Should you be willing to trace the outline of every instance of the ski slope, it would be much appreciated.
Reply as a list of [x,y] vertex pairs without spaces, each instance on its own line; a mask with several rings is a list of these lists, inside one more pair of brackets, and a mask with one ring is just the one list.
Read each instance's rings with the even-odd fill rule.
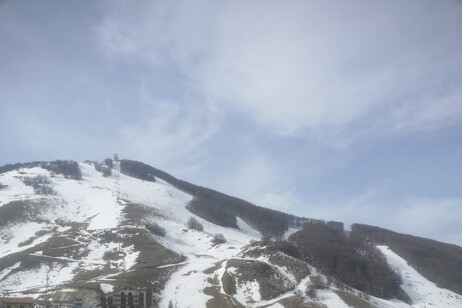
[[[392,268],[401,275],[403,281],[402,286],[403,290],[412,298],[412,304],[410,307],[417,308],[439,307],[438,308],[462,307],[462,296],[446,289],[440,288],[420,274],[413,268],[402,258],[391,250],[389,247],[381,245],[376,247],[386,256],[387,261]],[[396,301],[392,301],[387,307],[408,307],[409,305]]]

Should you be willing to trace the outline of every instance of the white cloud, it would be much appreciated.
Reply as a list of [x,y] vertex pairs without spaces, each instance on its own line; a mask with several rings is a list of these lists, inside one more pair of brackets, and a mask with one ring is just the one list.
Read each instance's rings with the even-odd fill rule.
[[238,167],[230,172],[222,175],[215,184],[218,189],[231,195],[238,196],[257,205],[287,212],[293,212],[294,208],[302,204],[293,191],[291,178],[280,169],[282,167],[265,155],[249,148],[245,150],[251,152],[244,160],[240,161]]
[[203,158],[204,154],[200,147],[215,133],[220,121],[220,116],[216,112],[203,110],[197,111],[189,110],[185,112],[176,104],[168,102],[152,102],[145,107],[144,116],[140,118],[138,123],[124,125],[119,132],[122,141],[120,146],[123,156],[130,157],[145,162],[172,172],[177,176],[182,177],[187,176],[197,171]]
[[438,239],[457,244],[462,246],[462,231],[460,228],[460,223],[462,220],[462,199],[412,199],[407,202],[407,204],[398,210],[399,212],[395,214],[394,220],[389,223],[397,230],[425,237],[435,237]]
[[[454,0],[437,3],[421,0],[401,2],[348,1],[340,3],[300,1],[255,1],[251,2],[179,1],[158,1],[109,3],[107,14],[97,29],[102,48],[106,55],[144,64],[155,71],[169,70],[188,81],[208,104],[226,112],[230,110],[244,115],[260,127],[277,135],[316,136],[325,143],[343,148],[359,136],[388,132],[392,134],[427,132],[460,123],[462,116],[462,29],[462,4]],[[404,200],[396,204],[384,205],[386,186],[380,187],[357,197],[339,200],[327,199],[312,201],[305,216],[344,221],[348,223],[359,222],[374,224],[401,231],[462,243],[460,232],[446,227],[462,217],[459,209],[443,200],[434,200],[434,207],[426,202]],[[303,208],[303,203],[293,191],[293,184],[272,156],[263,154],[256,148],[246,157],[240,157],[235,170],[223,175],[214,174],[215,188],[244,198],[259,205],[286,211]],[[154,116],[151,122],[125,129],[125,140],[134,153],[154,153],[142,158],[158,166],[178,164],[179,160],[199,152],[209,134],[197,115],[186,121],[185,128],[168,129],[180,110]],[[437,216],[438,208],[446,209]],[[189,102],[176,102],[184,106]]]
[[368,129],[372,128],[396,132],[435,129],[462,120],[462,108],[460,102],[462,77],[458,73],[462,67],[462,6],[455,0],[436,6],[431,1],[409,1],[405,3],[376,3],[368,1],[339,3],[333,4],[301,1],[229,2],[218,4],[212,1],[180,2],[157,1],[132,4],[123,1],[120,7],[113,5],[98,29],[103,47],[111,54],[124,55],[146,62],[158,68],[167,63],[195,82],[199,90],[211,103],[246,114],[258,124],[272,129],[279,134],[299,135],[307,130],[331,138],[343,131]]

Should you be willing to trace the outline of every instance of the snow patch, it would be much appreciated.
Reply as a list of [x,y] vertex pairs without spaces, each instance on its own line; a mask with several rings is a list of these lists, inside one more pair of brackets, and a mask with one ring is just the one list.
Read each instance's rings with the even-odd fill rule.
[[4,279],[7,275],[9,275],[12,271],[20,266],[20,262],[15,263],[15,264],[0,271],[0,281]]
[[261,239],[261,234],[253,228],[240,218],[239,217],[235,217],[237,218],[237,223],[239,230],[240,230],[244,233],[256,239]]
[[110,284],[104,283],[100,283],[100,287],[103,293],[110,293],[114,291],[114,286]]
[[316,290],[316,295],[319,301],[319,302],[324,304],[328,307],[343,308],[350,308],[334,291],[329,289],[325,289],[323,290]]
[[46,230],[46,225],[44,224],[33,222],[28,222],[10,226],[7,231],[6,229],[0,230],[4,234],[4,238],[0,238],[0,258],[10,254],[19,252],[35,246],[48,240],[52,235],[48,234],[34,239],[32,243],[19,247],[20,244],[31,238],[33,238],[38,231]]
[[273,304],[269,306],[266,307],[268,308],[284,308],[284,306],[278,303],[274,303],[276,304]]
[[300,228],[290,228],[284,233],[283,238],[288,239],[291,235],[300,230],[302,229]]
[[[236,285],[236,295],[234,296],[240,303],[245,304],[252,304],[261,301],[260,286],[257,280],[252,280],[254,281],[250,281],[243,283],[244,282],[239,283],[239,281]],[[228,273],[234,275],[234,272],[235,274],[234,268],[228,268]]]
[[47,278],[48,277],[50,287],[56,286],[72,279],[74,275],[73,272],[78,266],[76,263],[63,265],[64,264],[55,263],[51,266],[45,265],[43,264],[38,268],[17,272],[12,275],[9,275],[0,282],[0,289],[11,290],[12,295],[20,294],[21,292],[33,289],[37,290],[41,292],[45,291]]

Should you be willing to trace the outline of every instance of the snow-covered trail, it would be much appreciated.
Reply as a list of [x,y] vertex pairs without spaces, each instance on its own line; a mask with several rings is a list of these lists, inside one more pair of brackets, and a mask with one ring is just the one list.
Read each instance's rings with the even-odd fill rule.
[[[377,246],[386,257],[389,264],[395,271],[401,274],[403,282],[402,285],[403,290],[411,297],[413,303],[410,307],[416,308],[426,308],[431,307],[446,308],[462,307],[462,296],[446,289],[440,288],[420,274],[413,268],[405,260],[395,253],[387,246],[379,245],[381,246]],[[394,306],[388,305],[385,307],[409,307],[407,304],[397,301],[391,301],[386,303]]]

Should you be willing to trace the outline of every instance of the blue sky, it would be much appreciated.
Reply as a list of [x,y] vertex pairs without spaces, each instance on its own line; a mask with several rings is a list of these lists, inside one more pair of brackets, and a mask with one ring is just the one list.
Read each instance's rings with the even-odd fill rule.
[[0,3],[0,164],[53,159],[100,160],[118,153],[122,157],[143,161],[181,178],[237,196],[261,205],[303,216],[342,221],[367,223],[462,245],[462,57],[462,3],[458,1],[174,1],[6,1]]

